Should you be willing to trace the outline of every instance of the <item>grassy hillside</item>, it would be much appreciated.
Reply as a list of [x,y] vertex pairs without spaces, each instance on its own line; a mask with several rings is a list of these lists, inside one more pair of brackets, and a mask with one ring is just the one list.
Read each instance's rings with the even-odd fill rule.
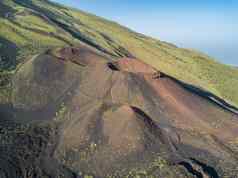
[[[74,9],[70,8],[45,0],[2,0],[0,3],[0,54],[1,58],[0,62],[1,78],[0,83],[2,87],[8,84],[7,79],[13,72],[17,65],[21,64],[26,59],[33,54],[55,47],[71,45],[76,45],[80,43],[84,43],[93,47],[109,55],[114,58],[125,56],[133,56],[138,58],[160,70],[168,74],[186,82],[203,88],[210,91],[238,107],[238,70],[232,67],[225,65],[219,63],[207,56],[195,51],[179,48],[171,44],[142,35],[132,31],[118,24],[90,14]],[[1,92],[0,98],[7,96],[6,92]]]

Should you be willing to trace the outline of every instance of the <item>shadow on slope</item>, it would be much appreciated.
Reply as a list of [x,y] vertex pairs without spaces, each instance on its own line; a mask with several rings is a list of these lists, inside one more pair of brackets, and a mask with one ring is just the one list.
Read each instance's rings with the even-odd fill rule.
[[189,91],[198,95],[206,99],[211,101],[213,103],[222,108],[235,114],[238,114],[238,108],[233,105],[230,104],[221,98],[208,91],[205,90],[197,87],[193,85],[188,84],[178,80],[170,76],[166,76],[168,75],[165,76],[173,80],[182,86]]
[[4,38],[0,37],[0,72],[1,70],[5,70],[14,69],[16,66],[16,60],[18,49],[18,48],[15,44],[8,40]]

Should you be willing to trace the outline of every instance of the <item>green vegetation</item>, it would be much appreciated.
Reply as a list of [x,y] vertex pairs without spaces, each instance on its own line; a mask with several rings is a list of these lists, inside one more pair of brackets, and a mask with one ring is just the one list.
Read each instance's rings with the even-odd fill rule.
[[93,176],[85,175],[84,174],[84,178],[93,178]]
[[160,157],[157,157],[151,164],[150,166],[149,164],[146,170],[137,169],[131,170],[125,178],[153,178],[157,177],[152,174],[156,171],[160,171],[160,172],[164,171],[162,170],[163,168],[168,169],[169,165],[168,165],[167,161]]
[[60,117],[66,113],[67,109],[64,103],[61,103],[59,110],[57,111],[55,115],[57,116],[55,117]]
[[[190,50],[178,48],[174,45],[139,34],[114,22],[109,21],[99,17],[74,9],[62,6],[58,4],[45,0],[2,0],[0,3],[0,56],[6,56],[7,61],[14,61],[6,63],[8,65],[0,65],[1,71],[9,70],[13,70],[15,65],[23,62],[27,57],[51,48],[69,45],[76,45],[82,42],[94,47],[101,51],[111,55],[113,58],[132,55],[155,67],[159,70],[186,82],[203,88],[210,91],[238,107],[238,93],[236,90],[238,87],[238,69],[221,64],[209,57],[198,52]],[[2,46],[8,46],[7,50],[3,53],[1,51]],[[15,55],[11,54],[13,50]]]
[[179,170],[180,172],[182,168],[176,165],[171,165],[163,158],[159,156],[157,156],[151,163],[147,163],[146,167],[145,165],[139,168],[133,168],[129,170],[126,174],[121,172],[123,170],[118,170],[117,174],[115,175],[109,175],[105,177],[108,178],[115,178],[119,177],[130,178],[151,178],[162,177],[171,178],[175,177],[182,178],[186,177],[189,174],[179,174]]

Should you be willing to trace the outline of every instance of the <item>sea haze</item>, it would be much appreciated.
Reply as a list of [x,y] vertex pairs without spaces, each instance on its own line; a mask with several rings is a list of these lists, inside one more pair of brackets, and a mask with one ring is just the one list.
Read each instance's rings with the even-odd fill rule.
[[236,40],[234,43],[226,44],[226,43],[214,45],[208,46],[207,47],[205,43],[204,46],[198,47],[200,46],[195,46],[193,47],[199,50],[202,51],[210,56],[214,57],[216,59],[229,65],[235,66],[238,67],[238,43]]
[[217,40],[218,41],[214,40],[212,42],[208,42],[204,40],[193,40],[195,41],[184,40],[180,39],[182,40],[169,40],[169,42],[173,43],[179,46],[179,47],[188,48],[203,52],[218,61],[224,63],[228,65],[237,66],[238,68],[238,39],[230,40],[225,40],[221,41]]

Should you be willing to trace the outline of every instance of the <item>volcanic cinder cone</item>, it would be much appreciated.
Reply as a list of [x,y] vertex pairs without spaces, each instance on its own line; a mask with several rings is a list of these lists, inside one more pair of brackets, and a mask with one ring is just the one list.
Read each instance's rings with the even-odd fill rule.
[[[0,164],[6,164],[0,171],[3,177],[27,177],[27,175],[33,175],[49,177],[78,177],[86,175],[91,175],[95,177],[121,177],[141,175],[159,177],[221,177],[225,175],[231,176],[235,175],[238,161],[237,151],[234,145],[237,141],[238,133],[238,120],[237,111],[225,102],[203,90],[177,80],[153,68],[137,59],[125,58],[114,61],[85,47],[56,49],[40,55],[25,63],[18,71],[13,79],[12,104],[5,111],[4,119],[12,123],[13,129],[21,125],[21,137],[17,137],[15,132],[11,135],[19,146],[0,146],[7,149],[0,158]],[[12,164],[12,160],[17,160],[16,164]]]

